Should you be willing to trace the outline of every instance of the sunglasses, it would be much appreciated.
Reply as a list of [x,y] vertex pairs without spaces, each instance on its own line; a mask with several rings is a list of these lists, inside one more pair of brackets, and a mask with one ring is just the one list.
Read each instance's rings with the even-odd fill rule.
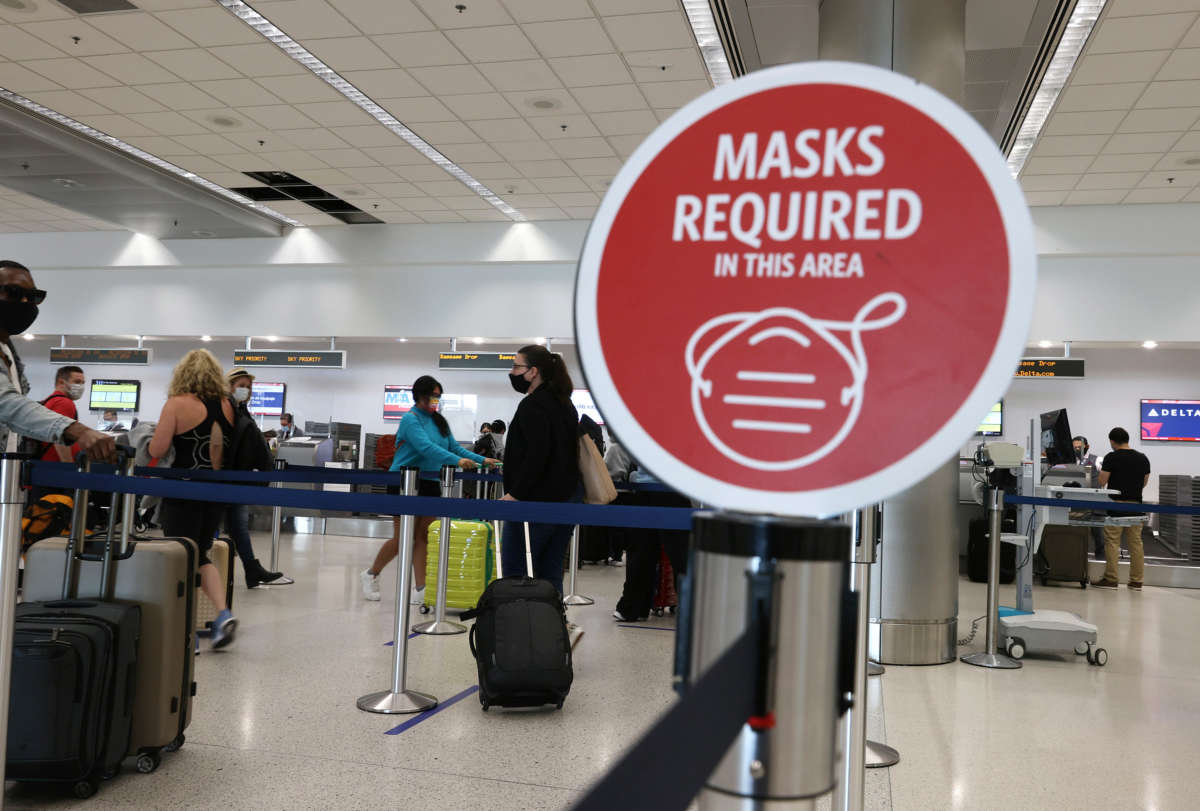
[[14,284],[5,284],[0,286],[0,291],[3,291],[5,298],[10,301],[17,302],[28,302],[39,306],[45,299],[47,295],[46,291],[34,288],[28,288]]

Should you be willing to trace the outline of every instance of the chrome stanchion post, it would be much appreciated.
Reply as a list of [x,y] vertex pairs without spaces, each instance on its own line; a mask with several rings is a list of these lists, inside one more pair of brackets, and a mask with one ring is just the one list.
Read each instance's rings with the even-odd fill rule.
[[[89,490],[81,488],[74,490],[72,522],[68,538],[68,547],[64,565],[64,572],[61,598],[65,600],[70,598],[76,563],[76,554],[82,551],[82,546],[85,540],[87,528],[87,503],[90,496]],[[90,473],[90,460],[84,453],[78,461],[78,472],[83,473]]]
[[873,660],[868,660],[867,669],[867,675],[870,677],[881,676],[886,672],[886,668],[881,664]]
[[[414,632],[433,635],[446,635],[466,633],[466,626],[445,619],[446,599],[449,561],[449,551],[451,528],[451,519],[443,516],[440,521],[436,599],[434,620],[413,627]],[[441,470],[440,482],[442,497],[449,498],[454,495],[456,466],[446,465]]]
[[987,601],[986,638],[984,651],[963,656],[960,661],[982,667],[1001,669],[1018,669],[1022,667],[1022,663],[1003,653],[997,652],[999,564],[1001,539],[1002,516],[1004,501],[1003,491],[998,488],[989,488],[988,493],[989,527],[989,559]]
[[[438,699],[431,695],[407,689],[406,683],[407,673],[408,633],[410,611],[409,593],[412,578],[413,538],[414,517],[408,513],[400,517],[400,551],[395,614],[391,689],[363,696],[357,700],[358,708],[365,711],[384,714],[401,714],[421,712],[437,705]],[[403,495],[412,496],[417,495],[417,483],[419,472],[416,468],[403,468]]]
[[[497,580],[503,577],[503,572],[501,558],[501,544],[502,522],[498,519],[493,521],[494,544],[495,550],[494,554]],[[499,500],[503,494],[503,482],[492,482],[492,494],[494,500]]]
[[[269,570],[273,572],[278,571],[278,553],[282,516],[282,507],[277,505],[272,508],[272,527],[271,552]],[[274,463],[274,471],[279,472],[287,469],[286,460],[276,459]],[[273,488],[282,488],[282,482],[274,481],[269,484]]]
[[564,605],[572,606],[593,605],[594,599],[580,595],[576,592],[576,582],[579,565],[581,527],[575,525],[570,548],[569,594],[563,598]]
[[[13,658],[14,610],[17,600],[17,572],[19,565],[22,529],[21,522],[24,506],[24,496],[21,486],[21,457],[16,454],[0,453],[0,769],[6,761],[6,752],[9,698]],[[3,806],[3,797],[0,791],[0,806]]]

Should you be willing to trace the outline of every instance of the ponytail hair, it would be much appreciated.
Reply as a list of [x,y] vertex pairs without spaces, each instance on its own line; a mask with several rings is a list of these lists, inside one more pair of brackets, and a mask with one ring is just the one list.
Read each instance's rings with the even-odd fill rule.
[[[418,378],[412,386],[414,405],[422,400],[432,396],[435,392],[444,390],[440,383],[432,376],[426,375]],[[447,421],[441,413],[435,411],[430,414],[441,435],[450,436],[450,428]]]
[[565,402],[570,402],[574,385],[566,366],[565,362],[560,354],[551,352],[543,346],[534,344],[519,348],[518,353],[525,356],[530,365],[538,369],[542,380],[542,385],[548,388],[556,397]]

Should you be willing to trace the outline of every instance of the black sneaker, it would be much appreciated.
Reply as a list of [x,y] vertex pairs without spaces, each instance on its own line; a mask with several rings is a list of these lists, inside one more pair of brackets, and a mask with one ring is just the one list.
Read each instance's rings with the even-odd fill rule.
[[1130,589],[1139,591],[1142,590],[1143,584],[1139,582],[1134,582],[1130,581],[1126,586]]
[[648,620],[648,615],[638,618],[627,618],[618,610],[614,610],[613,615],[612,613],[613,618],[619,622],[640,622]]
[[1109,588],[1114,589],[1118,588],[1119,583],[1115,580],[1110,580],[1101,578],[1099,579],[1095,579],[1091,581],[1091,586],[1099,588]]

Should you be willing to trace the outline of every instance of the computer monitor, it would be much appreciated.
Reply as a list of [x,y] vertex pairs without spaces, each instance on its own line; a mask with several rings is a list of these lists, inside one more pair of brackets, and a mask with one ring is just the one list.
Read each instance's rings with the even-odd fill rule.
[[1045,454],[1045,460],[1048,465],[1071,465],[1076,464],[1076,458],[1073,447],[1072,440],[1073,435],[1070,428],[1066,409],[1059,409],[1040,414],[1041,437],[1041,447]]
[[89,400],[89,411],[94,412],[114,411],[119,412],[135,412],[139,411],[140,389],[140,381],[134,380],[108,380],[94,379],[91,384]]
[[1003,436],[1003,401],[1001,400],[994,404],[989,411],[980,422],[975,433],[976,436],[995,437]]

